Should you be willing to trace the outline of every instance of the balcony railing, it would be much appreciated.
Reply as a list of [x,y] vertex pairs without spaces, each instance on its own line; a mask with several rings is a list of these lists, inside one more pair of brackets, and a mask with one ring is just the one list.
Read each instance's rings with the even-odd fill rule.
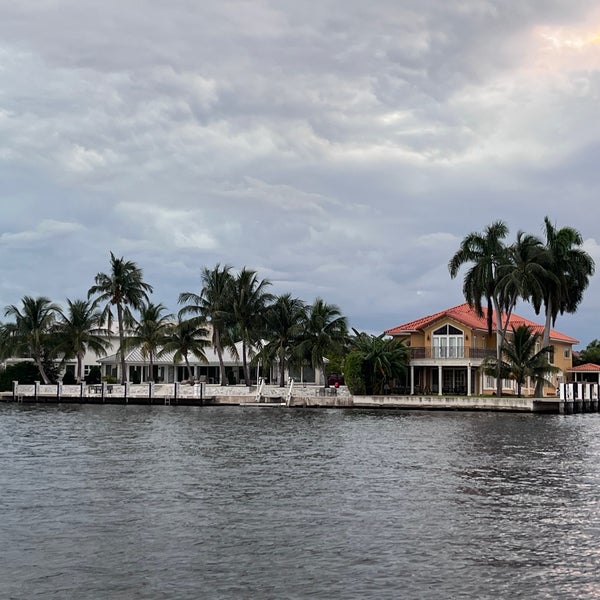
[[466,359],[481,360],[487,357],[496,357],[496,349],[491,349],[460,347],[411,347],[411,359]]

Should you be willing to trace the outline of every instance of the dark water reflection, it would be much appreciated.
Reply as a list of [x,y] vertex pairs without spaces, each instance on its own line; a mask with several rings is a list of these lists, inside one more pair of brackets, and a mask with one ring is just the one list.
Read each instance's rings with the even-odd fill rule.
[[0,541],[0,598],[156,599],[163,598],[320,598],[324,599],[469,598],[600,598],[596,572],[600,564],[600,512],[599,499],[600,415],[562,417],[481,413],[425,413],[225,408],[2,405],[0,409]]

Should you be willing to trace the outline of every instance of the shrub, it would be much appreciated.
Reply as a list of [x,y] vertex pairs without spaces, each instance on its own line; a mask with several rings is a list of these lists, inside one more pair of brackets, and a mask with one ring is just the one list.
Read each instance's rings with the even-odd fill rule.
[[95,385],[100,384],[101,380],[101,371],[99,366],[91,366],[89,373],[85,378],[86,383]]
[[64,374],[62,379],[62,383],[65,385],[72,385],[76,384],[76,379],[74,374],[72,370],[67,370]]
[[346,357],[344,363],[344,376],[345,382],[351,394],[356,395],[364,395],[366,392],[366,386],[363,372],[364,368],[362,355],[357,352],[351,352]]
[[31,385],[40,380],[39,370],[35,364],[31,362],[21,362],[6,367],[0,374],[0,391],[12,391],[12,382],[17,381],[21,384],[27,384]]

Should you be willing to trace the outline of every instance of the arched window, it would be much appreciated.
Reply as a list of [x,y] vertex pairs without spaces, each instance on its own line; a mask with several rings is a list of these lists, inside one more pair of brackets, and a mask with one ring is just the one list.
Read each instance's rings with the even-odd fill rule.
[[434,358],[464,358],[464,332],[449,324],[447,324],[433,331],[433,354]]

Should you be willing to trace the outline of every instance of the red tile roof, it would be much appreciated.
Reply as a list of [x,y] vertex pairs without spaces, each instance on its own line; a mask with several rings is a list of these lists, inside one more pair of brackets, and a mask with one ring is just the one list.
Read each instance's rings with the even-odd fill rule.
[[[472,329],[477,329],[487,331],[487,321],[485,317],[480,317],[476,314],[475,310],[466,303],[421,318],[392,328],[384,332],[389,335],[401,335],[422,330],[433,323],[444,318],[451,318],[460,323]],[[509,325],[516,327],[522,325],[526,325],[535,333],[543,334],[543,326],[518,315],[512,314],[509,321]],[[555,330],[551,330],[550,335],[551,340],[575,344],[580,341]],[[493,332],[496,328],[495,314],[493,315]]]
[[600,365],[595,364],[591,363],[584,363],[586,364],[579,365],[567,370],[570,372],[600,372]]

